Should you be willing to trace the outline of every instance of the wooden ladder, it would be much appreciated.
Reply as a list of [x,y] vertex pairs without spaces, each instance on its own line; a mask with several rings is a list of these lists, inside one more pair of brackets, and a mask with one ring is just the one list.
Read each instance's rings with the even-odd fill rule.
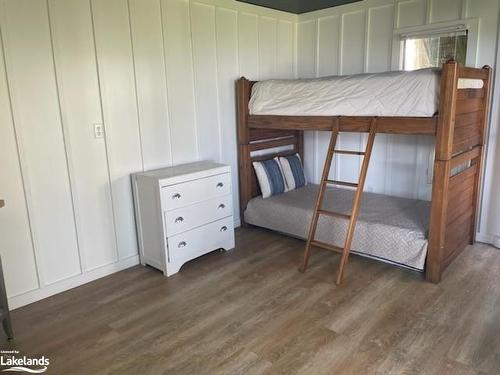
[[[304,273],[307,267],[312,246],[335,252],[341,253],[341,257],[336,278],[336,283],[338,286],[342,282],[344,270],[347,262],[350,251],[358,215],[368,168],[373,146],[376,133],[376,118],[373,118],[370,124],[368,138],[365,151],[361,152],[357,151],[337,150],[335,148],[339,131],[340,118],[338,116],[333,127],[328,150],[324,166],[319,190],[310,227],[308,238],[304,253],[303,264],[301,270]],[[315,240],[317,226],[320,214],[349,220],[346,237],[343,248]],[[363,160],[358,183],[352,183],[343,181],[329,180],[329,172],[334,154],[338,154],[359,156],[363,156]],[[336,185],[352,187],[356,187],[351,214],[345,214],[322,209],[322,203],[327,185]]]

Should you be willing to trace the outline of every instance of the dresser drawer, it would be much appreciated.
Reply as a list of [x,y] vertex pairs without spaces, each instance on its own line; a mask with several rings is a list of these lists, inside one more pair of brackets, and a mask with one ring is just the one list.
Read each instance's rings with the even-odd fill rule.
[[194,203],[216,197],[227,195],[231,193],[231,180],[230,173],[225,173],[204,178],[173,185],[167,186],[161,188],[161,197],[164,210],[172,210]]
[[166,231],[168,237],[194,228],[232,215],[232,199],[231,195],[225,195],[225,196],[213,198],[203,202],[197,203],[173,210],[164,212]]
[[168,261],[176,264],[180,264],[214,250],[221,248],[228,250],[234,248],[234,228],[233,217],[232,216],[217,221],[188,231],[168,238]]

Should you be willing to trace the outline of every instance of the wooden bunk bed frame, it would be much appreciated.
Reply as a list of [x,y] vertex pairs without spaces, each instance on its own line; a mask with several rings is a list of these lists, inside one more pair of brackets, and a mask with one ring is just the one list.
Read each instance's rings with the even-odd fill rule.
[[[486,66],[481,69],[465,67],[452,60],[443,65],[441,76],[439,113],[432,117],[376,117],[376,133],[419,135],[436,135],[433,183],[425,277],[429,282],[438,283],[445,269],[468,244],[474,244],[475,238],[486,128],[488,123],[491,77],[491,68]],[[304,161],[303,131],[313,130],[330,131],[336,127],[341,132],[369,132],[373,117],[355,117],[250,115],[248,108],[252,87],[255,82],[243,77],[236,81],[239,167],[239,183],[241,219],[244,225],[244,212],[249,201],[261,194],[251,162],[299,153]],[[459,79],[478,79],[483,81],[483,87],[478,89],[459,89],[458,84]],[[284,146],[292,146],[291,150],[276,152],[271,149]],[[252,156],[253,151],[272,151],[263,156]],[[454,168],[466,165],[460,172],[452,175]]]

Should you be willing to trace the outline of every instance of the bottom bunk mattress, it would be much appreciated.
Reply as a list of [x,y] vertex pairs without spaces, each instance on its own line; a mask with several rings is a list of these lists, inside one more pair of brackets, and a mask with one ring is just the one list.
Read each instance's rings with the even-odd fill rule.
[[[377,259],[415,270],[423,271],[425,263],[428,242],[427,238],[430,202],[421,200],[401,198],[365,192],[362,202],[352,246],[352,253]],[[282,232],[306,240],[319,185],[309,184],[304,187],[264,199],[260,196],[252,199],[248,204],[244,214],[246,223]],[[348,220],[340,218],[320,215],[315,239],[342,247],[346,235]],[[326,191],[322,208],[326,210],[349,214],[351,210],[354,196],[354,190],[329,187]]]

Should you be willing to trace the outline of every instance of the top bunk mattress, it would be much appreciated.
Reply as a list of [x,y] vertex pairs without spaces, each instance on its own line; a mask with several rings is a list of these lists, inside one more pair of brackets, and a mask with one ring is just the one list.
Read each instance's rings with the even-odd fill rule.
[[[402,198],[372,193],[364,192],[352,246],[352,253],[380,260],[415,270],[423,271],[425,263],[428,242],[427,237],[430,202],[426,201]],[[250,200],[244,213],[245,221],[250,224],[266,228],[297,237],[306,239],[318,190],[318,185],[309,184],[304,187],[264,199],[260,196]],[[341,218],[320,215],[315,239],[341,247],[345,238],[348,221]],[[328,187],[324,195],[323,209],[349,214],[352,206],[355,191],[335,187]]]
[[279,80],[269,80],[256,82],[253,86],[249,107],[249,113],[253,115],[325,116],[377,116],[430,117],[436,114],[438,110],[440,85],[440,69],[429,68],[412,71],[396,71],[372,74],[360,74],[344,76],[336,76],[313,79]]

